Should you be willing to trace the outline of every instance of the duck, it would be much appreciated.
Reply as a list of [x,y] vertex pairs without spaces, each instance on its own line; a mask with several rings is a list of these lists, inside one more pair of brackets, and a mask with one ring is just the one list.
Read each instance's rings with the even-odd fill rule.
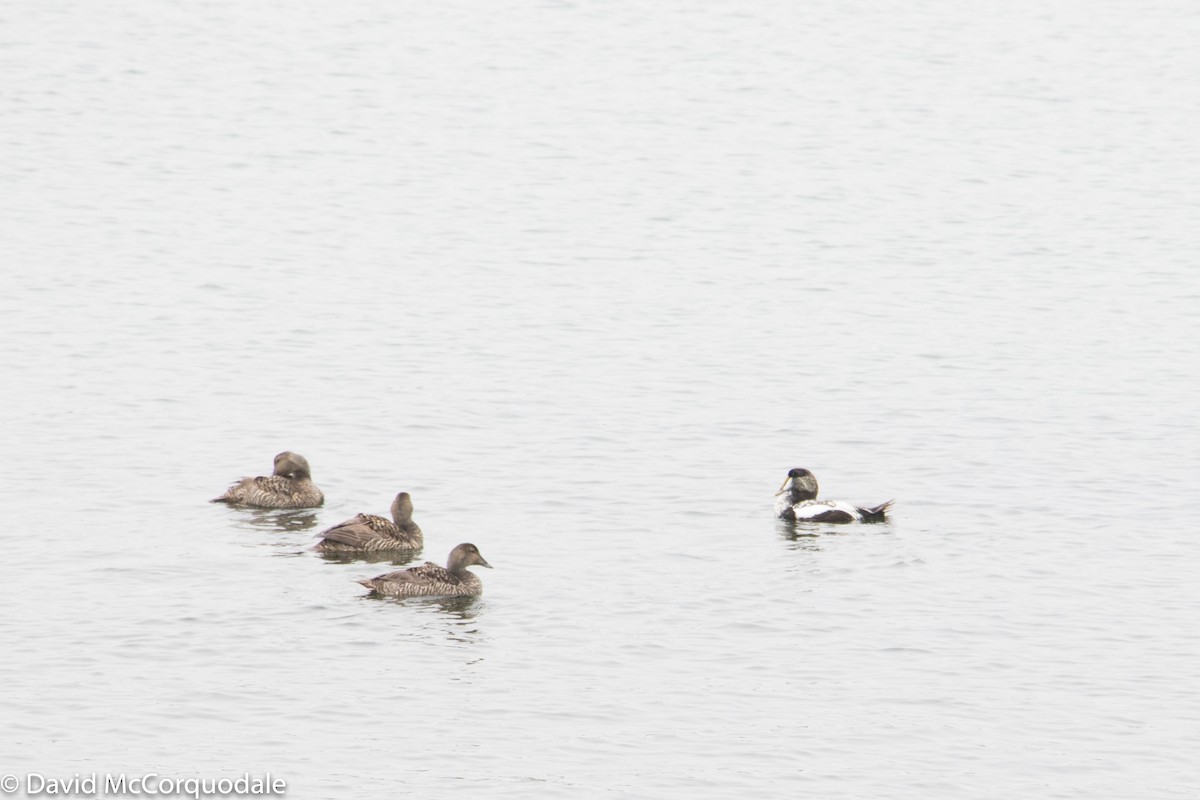
[[422,531],[412,518],[414,508],[411,497],[408,492],[399,492],[391,505],[392,521],[380,516],[361,513],[318,534],[317,537],[323,539],[312,549],[320,552],[333,553],[374,552],[401,550],[420,550],[423,544]]
[[780,519],[830,523],[877,522],[886,520],[886,513],[896,501],[890,500],[873,507],[860,507],[841,500],[817,500],[819,485],[812,472],[803,468],[792,468],[789,472],[775,498],[775,513]]
[[231,484],[223,495],[210,501],[234,505],[281,509],[315,508],[324,505],[324,495],[312,481],[309,463],[303,456],[286,450],[275,456],[273,475],[262,477],[244,478]]
[[433,562],[357,581],[377,595],[398,598],[438,596],[476,596],[482,593],[482,582],[477,576],[466,569],[473,565],[492,568],[474,544],[462,543],[452,549],[445,568]]

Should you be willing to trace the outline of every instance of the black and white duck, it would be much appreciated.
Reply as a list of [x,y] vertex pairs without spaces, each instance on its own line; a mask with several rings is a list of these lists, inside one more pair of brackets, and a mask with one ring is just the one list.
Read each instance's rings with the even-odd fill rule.
[[788,520],[832,523],[877,522],[886,520],[886,513],[895,501],[893,499],[873,507],[860,507],[841,500],[817,500],[819,484],[811,471],[801,468],[794,468],[788,471],[787,477],[775,497],[775,510],[777,517]]

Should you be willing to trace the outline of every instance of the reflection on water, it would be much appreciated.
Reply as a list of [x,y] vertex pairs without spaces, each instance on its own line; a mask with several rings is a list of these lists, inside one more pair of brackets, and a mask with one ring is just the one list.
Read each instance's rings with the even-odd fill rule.
[[364,588],[366,593],[362,595],[362,599],[413,607],[419,609],[431,610],[435,609],[457,619],[464,620],[473,619],[482,603],[481,596],[406,597],[393,597],[382,595]]
[[838,525],[825,523],[799,522],[776,519],[776,535],[786,543],[786,548],[793,551],[820,552],[834,544],[834,540],[842,541],[855,538],[884,535],[889,537],[892,533],[891,526],[888,522],[868,524],[860,523]]
[[791,543],[791,549],[800,549],[816,551],[821,550],[821,531],[812,529],[812,526],[806,525],[802,527],[798,523],[781,520],[777,520],[776,527],[777,535]]
[[411,564],[420,555],[421,551],[396,551],[356,553],[315,551],[320,558],[333,564],[368,563],[385,563],[400,567]]
[[476,625],[477,614],[485,605],[480,596],[469,597],[411,598],[393,601],[398,603],[417,607],[417,611],[431,621],[436,620],[446,638],[452,642],[476,644],[480,641],[481,632]]
[[367,591],[358,598],[362,601],[406,607],[394,609],[396,614],[414,614],[426,621],[412,634],[416,639],[425,639],[430,629],[440,629],[450,641],[462,643],[478,643],[481,632],[475,625],[477,616],[485,604],[480,596],[452,597],[422,597],[400,598],[382,596],[372,591]]
[[310,530],[318,526],[318,516],[316,510],[297,510],[251,509],[247,508],[243,517],[237,524],[242,527],[253,529],[262,529],[280,532],[289,532]]
[[823,536],[832,535],[842,536],[857,533],[868,533],[866,526],[870,526],[869,533],[890,533],[890,525],[888,521],[836,524],[807,521],[795,521],[776,519],[776,532],[784,538],[793,539],[805,538],[812,539],[818,539]]
[[430,605],[435,606],[447,615],[464,621],[474,619],[482,604],[480,597],[460,597],[430,598]]

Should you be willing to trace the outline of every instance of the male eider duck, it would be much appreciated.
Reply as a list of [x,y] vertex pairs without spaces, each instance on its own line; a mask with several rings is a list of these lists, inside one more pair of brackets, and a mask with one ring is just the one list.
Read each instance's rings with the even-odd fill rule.
[[310,466],[303,456],[290,452],[284,452],[275,456],[273,475],[265,477],[244,478],[232,484],[223,495],[211,501],[252,507],[286,509],[313,508],[321,506],[324,501],[323,493],[312,483]]
[[328,553],[364,553],[401,550],[419,550],[423,544],[422,530],[413,520],[413,503],[408,492],[399,492],[391,505],[392,521],[375,515],[361,513],[316,535],[323,540],[312,549]]
[[432,562],[367,579],[357,581],[378,595],[398,598],[436,596],[476,596],[482,593],[482,581],[466,568],[473,565],[492,568],[474,544],[464,543],[455,547],[449,555],[447,567],[442,567]]
[[886,513],[895,500],[891,500],[876,506],[867,508],[855,506],[846,502],[837,500],[817,500],[818,484],[814,475],[807,469],[795,468],[790,470],[780,490],[776,493],[775,508],[776,515],[780,518],[789,520],[834,523],[867,522],[878,522],[886,520]]

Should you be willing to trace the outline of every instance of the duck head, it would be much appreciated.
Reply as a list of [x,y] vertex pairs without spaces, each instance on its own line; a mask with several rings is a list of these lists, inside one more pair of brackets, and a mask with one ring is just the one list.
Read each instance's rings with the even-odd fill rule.
[[464,543],[456,546],[449,555],[447,565],[448,569],[452,572],[460,572],[473,565],[477,565],[488,568],[492,568],[490,564],[485,560],[476,546],[470,543]]
[[788,493],[790,503],[794,504],[803,501],[816,499],[818,494],[818,484],[816,478],[809,470],[801,468],[794,468],[788,471],[787,477],[776,495]]
[[309,464],[303,456],[288,451],[275,455],[273,475],[291,478],[311,478],[311,473]]
[[404,522],[411,521],[414,509],[410,495],[406,492],[400,492],[395,498],[391,506],[391,512],[394,520],[398,525]]

